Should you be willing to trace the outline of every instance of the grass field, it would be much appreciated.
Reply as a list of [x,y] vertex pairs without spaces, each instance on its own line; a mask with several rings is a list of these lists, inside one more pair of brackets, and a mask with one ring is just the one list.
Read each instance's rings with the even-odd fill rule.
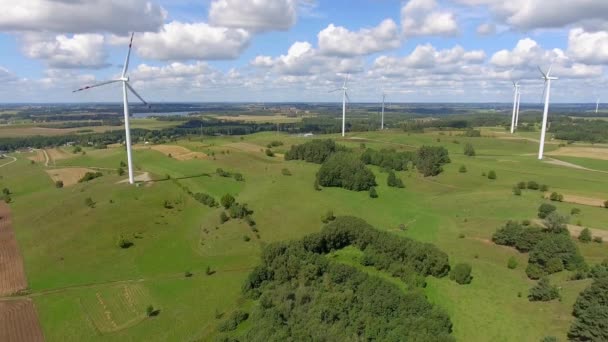
[[283,115],[239,115],[237,116],[212,116],[215,118],[220,120],[231,121],[251,122],[258,123],[291,123],[300,122],[302,119],[298,117],[290,117]]
[[[152,179],[163,180],[136,187],[116,183],[124,179],[107,170],[102,178],[57,190],[42,163],[31,164],[26,155],[14,154],[18,161],[0,169],[0,187],[8,186],[13,193],[13,224],[23,255],[30,289],[47,341],[167,341],[213,340],[218,315],[228,315],[234,308],[248,308],[253,304],[242,299],[240,289],[250,270],[257,264],[261,245],[274,241],[297,239],[321,228],[320,216],[330,209],[337,215],[357,215],[376,227],[403,236],[434,243],[449,254],[451,264],[468,261],[473,267],[474,283],[462,287],[447,279],[428,278],[426,293],[431,301],[447,310],[454,324],[454,336],[460,341],[537,341],[549,334],[564,340],[571,321],[572,302],[589,281],[567,281],[567,273],[556,274],[551,279],[562,288],[562,301],[531,303],[525,297],[533,283],[525,275],[527,256],[489,242],[494,231],[508,220],[534,219],[543,193],[526,189],[520,197],[510,192],[516,182],[533,180],[550,186],[550,190],[598,199],[608,192],[605,173],[553,165],[536,161],[537,144],[529,139],[468,138],[449,133],[411,134],[387,131],[351,134],[346,138],[328,136],[353,149],[365,147],[412,150],[424,144],[448,148],[452,162],[439,177],[424,178],[412,170],[397,173],[405,183],[405,190],[386,187],[386,173],[372,166],[378,182],[379,199],[371,199],[368,195],[329,187],[317,192],[312,187],[319,165],[296,161],[290,162],[258,152],[274,139],[286,143],[272,151],[282,153],[308,138],[265,132],[246,137],[220,137],[185,140],[171,143],[189,150],[207,154],[211,157],[179,161],[153,149],[134,149],[135,168],[152,174]],[[217,199],[228,192],[250,206],[259,231],[259,240],[243,222],[232,220],[222,225],[219,220],[220,210],[208,208],[187,195],[180,186],[212,195]],[[86,149],[87,154],[56,160],[57,168],[78,167],[116,169],[126,157],[121,147],[102,150]],[[555,204],[565,215],[575,206],[583,211],[571,220],[598,229],[608,230],[608,209],[565,203]],[[578,245],[590,264],[603,260],[608,249],[607,244]],[[357,251],[343,249],[334,256],[341,262],[357,264]],[[244,174],[244,183],[215,175],[216,168]],[[477,157],[464,157],[463,146],[470,141],[477,151]],[[122,235],[135,244],[129,249],[117,248],[117,241]],[[149,304],[160,310],[158,316],[147,318],[142,314]],[[512,255],[520,264],[514,271],[506,266]],[[399,280],[377,272],[373,274],[401,286]],[[495,181],[481,175],[492,169],[498,174]],[[94,209],[84,204],[86,197],[95,201]],[[287,167],[293,175],[284,177],[280,170]],[[468,173],[458,173],[459,166],[466,165]],[[557,150],[557,145],[548,144],[547,151]],[[171,202],[173,209],[166,209],[164,201]],[[398,228],[401,223],[408,227],[404,232]],[[184,277],[186,271],[192,272],[192,277]]]

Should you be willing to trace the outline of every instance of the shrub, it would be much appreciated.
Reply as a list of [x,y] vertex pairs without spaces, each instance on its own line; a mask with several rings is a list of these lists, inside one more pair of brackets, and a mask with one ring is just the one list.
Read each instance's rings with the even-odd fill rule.
[[527,184],[527,188],[531,190],[539,190],[540,187],[538,183],[534,181],[529,181]]
[[608,201],[607,199],[604,203],[604,207],[607,208],[608,208]]
[[319,184],[319,183],[318,179],[315,179],[314,185],[314,189],[317,191],[321,191],[322,190]]
[[578,237],[578,240],[583,243],[588,243],[592,241],[592,236],[591,232],[588,228],[584,228],[581,232]]
[[432,176],[436,176],[442,172],[443,172],[443,165],[451,162],[448,151],[444,147],[440,146],[436,147],[427,146],[423,146],[418,149],[416,154],[416,158],[415,163],[420,173],[422,173],[425,177]]
[[557,287],[551,285],[549,279],[545,277],[540,279],[537,285],[530,289],[528,296],[529,301],[550,301],[560,297]]
[[395,172],[392,170],[390,170],[388,176],[387,180],[387,184],[389,187],[404,188],[404,186],[403,182],[400,178],[396,176]]
[[247,204],[243,204],[235,203],[229,207],[229,216],[232,218],[237,218],[242,219],[249,215],[253,214],[253,211],[248,209]]
[[593,242],[597,243],[601,243],[603,242],[603,238],[600,236],[596,236],[593,238]]
[[86,172],[84,176],[78,181],[80,183],[87,182],[100,177],[104,175],[100,172]]
[[349,190],[358,191],[368,190],[372,187],[376,185],[375,176],[354,153],[339,152],[330,156],[322,165],[317,175],[317,179],[320,185],[327,187],[341,187]]
[[542,192],[547,192],[549,189],[548,185],[544,184],[541,184],[539,190]]
[[522,189],[526,189],[526,183],[522,181],[522,182],[517,183],[517,186],[518,188],[524,190]]
[[245,235],[244,234],[243,239],[245,242],[249,242],[251,239],[248,235]]
[[551,233],[560,234],[568,234],[567,225],[569,221],[569,217],[560,215],[556,211],[551,213],[545,218],[543,222],[545,226],[545,230]]
[[266,149],[265,152],[266,156],[270,157],[274,157],[275,156],[273,151],[270,149]]
[[221,198],[220,202],[222,206],[226,209],[229,209],[235,202],[236,201],[234,197],[230,194],[226,194]]
[[464,147],[464,154],[467,156],[472,157],[476,155],[473,145],[469,143],[467,143]]
[[209,276],[214,274],[216,272],[212,270],[210,266],[207,266],[205,272],[205,274]]
[[117,170],[117,174],[120,176],[123,176],[125,174],[125,170],[121,167],[120,166]]
[[240,173],[234,173],[233,176],[234,179],[239,182],[243,182],[245,180],[243,175]]
[[220,214],[220,221],[222,224],[228,221],[229,221],[230,218],[229,217],[223,210]]
[[538,266],[539,265],[529,263],[526,269],[526,273],[529,278],[535,280],[539,279],[546,275],[546,272]]
[[555,211],[556,211],[557,208],[553,205],[546,203],[542,203],[538,210],[538,217],[542,219],[546,218],[549,214]]
[[361,156],[361,161],[367,165],[375,165],[384,169],[400,171],[408,170],[408,164],[414,162],[415,156],[414,152],[398,152],[393,149],[383,149],[379,151],[371,149],[366,149]]
[[285,168],[283,168],[281,172],[283,174],[281,175],[287,176],[291,176],[292,174],[289,169]]
[[517,196],[521,196],[522,192],[520,188],[516,187],[514,187],[512,191],[513,191],[513,194]]
[[459,284],[470,284],[472,280],[471,272],[472,268],[470,264],[464,263],[459,263],[451,270],[450,275],[450,279],[453,280]]
[[465,165],[461,165],[459,169],[459,172],[462,173],[466,173],[467,171],[467,169]]
[[[576,246],[568,234],[547,234],[543,239],[536,244],[529,254],[529,264],[534,264],[549,274],[561,271],[564,267],[570,271],[573,271],[585,267],[584,260]],[[558,259],[563,266],[559,267],[554,259]]]
[[518,263],[515,257],[510,257],[508,260],[507,266],[509,269],[513,269],[517,268],[518,264]]
[[146,314],[148,317],[152,317],[154,313],[154,311],[155,311],[153,306],[151,305],[149,305],[146,309]]
[[185,271],[187,272],[184,272],[184,277],[189,278],[193,276],[193,273],[189,271]]
[[488,179],[493,180],[495,180],[497,178],[496,173],[494,170],[490,170],[488,173]]
[[203,193],[197,193],[192,195],[194,199],[203,204],[212,208],[217,206],[218,205],[215,199],[211,195]]
[[226,320],[219,324],[218,329],[221,332],[225,332],[232,331],[236,330],[239,324],[244,321],[248,319],[249,317],[248,313],[238,310],[234,312],[226,319]]
[[376,191],[375,187],[370,187],[369,192],[369,197],[372,198],[378,198],[378,195]]
[[84,202],[86,206],[91,207],[89,208],[94,208],[96,204],[92,199],[93,198],[87,197]]
[[231,173],[226,171],[221,168],[217,168],[215,173],[221,177],[231,177]]
[[55,182],[55,187],[58,188],[63,188],[64,186],[64,185],[63,181],[59,180]]
[[556,192],[553,192],[549,197],[551,201],[563,202],[563,195]]
[[129,240],[122,235],[120,235],[117,241],[117,246],[122,249],[127,249],[133,246],[134,245],[132,241]]
[[550,259],[547,263],[546,268],[547,273],[551,274],[560,272],[564,270],[564,266],[562,261],[559,257],[555,257]]
[[283,145],[283,142],[279,141],[278,141],[274,140],[276,141],[272,141],[266,146],[269,148],[271,148],[281,146]]
[[572,208],[570,214],[573,215],[579,215],[581,212],[582,211],[578,208]]

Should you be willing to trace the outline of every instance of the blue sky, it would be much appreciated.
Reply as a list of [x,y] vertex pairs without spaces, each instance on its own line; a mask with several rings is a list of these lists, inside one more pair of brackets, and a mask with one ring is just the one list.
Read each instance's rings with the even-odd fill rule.
[[118,76],[124,60],[130,31],[136,32],[130,75],[133,84],[149,101],[333,101],[336,94],[328,94],[348,73],[351,98],[355,101],[376,101],[385,91],[392,102],[509,102],[512,96],[511,80],[522,80],[522,102],[539,103],[543,85],[536,67],[554,65],[554,74],[561,79],[553,87],[553,102],[594,102],[597,97],[608,99],[606,65],[608,61],[608,0],[554,0],[549,8],[545,0],[350,0],[91,0],[71,1],[49,0],[0,0],[6,13],[0,19],[0,102],[49,102],[116,101],[120,95],[112,86],[74,95],[70,90]]

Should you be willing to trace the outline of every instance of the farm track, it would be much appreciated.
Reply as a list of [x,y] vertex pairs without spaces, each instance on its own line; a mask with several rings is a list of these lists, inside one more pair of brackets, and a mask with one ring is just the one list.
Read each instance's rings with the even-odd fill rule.
[[[23,260],[18,248],[17,242],[15,238],[11,220],[10,209],[4,202],[0,202],[0,246],[3,246],[0,250],[0,296],[9,296],[27,289],[27,282],[23,265]],[[39,341],[44,341],[44,337],[42,331],[36,310],[32,301],[28,298],[19,298],[15,297],[8,301],[0,301],[0,341],[6,342]]]
[[17,158],[9,156],[4,155],[4,157],[13,159],[13,160],[8,162],[1,165],[0,164],[0,168],[3,167],[4,167],[16,162],[17,160]]

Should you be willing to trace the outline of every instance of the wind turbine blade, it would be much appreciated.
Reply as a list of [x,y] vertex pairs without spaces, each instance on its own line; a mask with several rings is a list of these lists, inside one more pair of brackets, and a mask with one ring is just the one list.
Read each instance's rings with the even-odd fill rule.
[[338,91],[342,91],[344,89],[334,89],[336,90],[332,90],[327,93],[333,93]]
[[544,84],[543,89],[543,93],[541,99],[541,104],[543,104],[545,100],[545,98],[547,87],[547,81],[545,81]]
[[546,76],[549,77],[551,73],[553,66],[553,64],[551,64],[547,72]]
[[123,79],[125,77],[128,70],[129,63],[132,46],[134,34],[133,32],[131,36],[128,52],[127,55],[123,69],[122,75]]
[[149,107],[151,107],[137,92],[133,89],[129,83],[126,83],[126,85],[131,92],[145,105]]
[[351,101],[348,95],[349,94],[345,92],[345,95],[348,102],[351,103]]
[[98,87],[114,83],[121,82],[121,80],[111,80],[113,81],[109,81],[103,82],[89,86],[86,86],[82,88],[73,91],[73,93],[74,93],[87,90]]
[[538,69],[546,80],[547,76],[547,73],[546,75],[540,67],[539,65],[538,68]]

